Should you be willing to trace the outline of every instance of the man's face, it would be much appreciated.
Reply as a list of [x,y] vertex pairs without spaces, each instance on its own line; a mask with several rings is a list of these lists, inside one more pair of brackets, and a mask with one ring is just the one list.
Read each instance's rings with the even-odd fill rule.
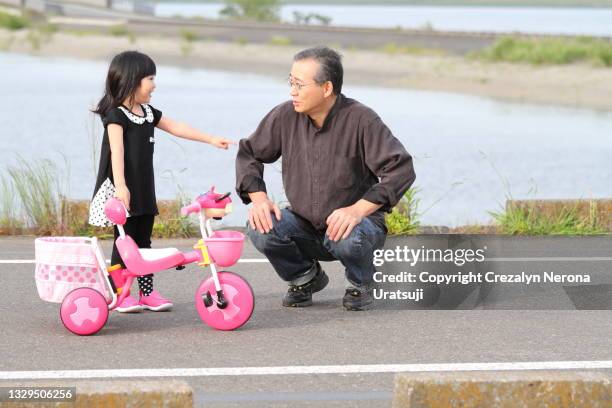
[[298,112],[308,114],[322,105],[329,93],[324,89],[329,87],[330,83],[321,85],[315,82],[315,78],[319,68],[319,64],[316,60],[310,59],[296,61],[293,63],[289,79],[291,84],[290,93],[295,111]]

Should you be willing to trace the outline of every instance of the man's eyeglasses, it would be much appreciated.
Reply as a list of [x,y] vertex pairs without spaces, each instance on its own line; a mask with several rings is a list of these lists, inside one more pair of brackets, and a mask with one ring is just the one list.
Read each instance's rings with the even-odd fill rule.
[[305,84],[293,81],[291,77],[290,76],[287,80],[288,85],[291,89],[295,88],[298,92],[302,90],[304,88],[308,86],[315,85],[319,85],[318,83],[314,82],[307,84]]

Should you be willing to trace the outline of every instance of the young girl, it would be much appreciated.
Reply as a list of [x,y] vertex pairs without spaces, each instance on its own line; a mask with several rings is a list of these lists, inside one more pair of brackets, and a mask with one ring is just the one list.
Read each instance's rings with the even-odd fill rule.
[[[140,248],[150,248],[154,217],[159,213],[156,203],[153,164],[154,145],[155,141],[154,132],[155,126],[177,137],[208,143],[218,148],[227,149],[233,142],[229,140],[204,134],[184,124],[173,121],[149,104],[155,85],[156,65],[150,57],[137,51],[126,51],[115,56],[110,65],[106,80],[105,92],[94,112],[100,115],[105,129],[102,142],[99,169],[90,212],[90,223],[98,226],[111,225],[104,215],[100,211],[106,199],[113,195],[123,202],[130,214],[124,227],[126,234],[132,237]],[[140,291],[139,302],[129,295],[115,310],[122,312],[139,312],[145,309],[156,311],[170,310],[172,303],[153,289],[153,274],[137,278]],[[125,267],[114,244],[111,261],[111,266],[120,263]],[[115,241],[119,234],[116,225],[114,229]]]

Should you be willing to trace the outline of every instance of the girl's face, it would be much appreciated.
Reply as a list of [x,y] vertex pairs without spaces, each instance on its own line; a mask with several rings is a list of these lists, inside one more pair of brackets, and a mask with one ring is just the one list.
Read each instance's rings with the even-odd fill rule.
[[151,75],[146,77],[142,79],[140,85],[137,89],[134,96],[134,102],[141,104],[146,104],[150,103],[151,96],[156,86],[154,80],[155,82],[155,75]]

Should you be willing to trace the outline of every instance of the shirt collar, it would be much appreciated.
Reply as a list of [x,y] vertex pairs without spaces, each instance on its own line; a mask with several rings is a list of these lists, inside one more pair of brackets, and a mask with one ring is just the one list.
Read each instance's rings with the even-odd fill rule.
[[320,130],[321,131],[325,129],[329,123],[331,119],[338,111],[343,103],[344,96],[340,92],[336,97],[334,104],[330,110],[330,111],[326,117]]
[[326,128],[333,117],[338,111],[342,105],[345,99],[344,95],[340,93],[336,97],[334,104],[327,115],[325,119],[321,128],[316,129],[312,120],[308,115],[304,115],[306,121],[311,124],[315,128],[317,133],[322,131]]

